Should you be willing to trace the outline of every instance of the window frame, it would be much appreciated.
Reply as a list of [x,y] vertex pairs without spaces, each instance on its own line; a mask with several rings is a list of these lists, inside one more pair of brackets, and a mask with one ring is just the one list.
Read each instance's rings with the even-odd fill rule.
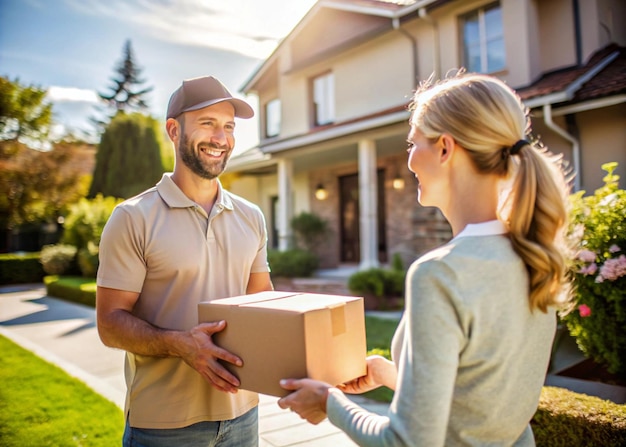
[[[459,17],[460,33],[463,66],[469,71],[487,74],[501,71],[506,68],[506,55],[505,46],[504,25],[502,19],[502,4],[498,1],[489,3],[464,14]],[[466,35],[466,25],[476,16],[478,38],[477,42],[479,55],[479,67],[470,67],[471,60],[467,36]],[[500,16],[500,33],[491,36],[487,27],[485,16],[488,12],[494,9],[498,9]],[[489,65],[490,61],[490,57],[489,45],[495,43],[500,43],[502,50],[501,64],[497,65],[492,68]]]
[[[310,83],[310,91],[311,127],[317,127],[327,125],[334,123],[336,118],[335,103],[335,84],[334,73],[329,70],[311,78]],[[321,117],[319,112],[318,99],[320,100],[323,108]]]
[[[280,98],[274,98],[265,103],[264,110],[264,134],[266,138],[272,138],[280,135],[282,123],[282,106]],[[272,128],[275,127],[275,130]]]

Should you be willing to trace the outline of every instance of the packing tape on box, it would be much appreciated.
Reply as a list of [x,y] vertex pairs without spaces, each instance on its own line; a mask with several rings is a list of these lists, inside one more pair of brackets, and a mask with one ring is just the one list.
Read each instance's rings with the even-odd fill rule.
[[332,331],[332,335],[335,336],[346,332],[345,303],[334,305],[328,307],[330,311]]

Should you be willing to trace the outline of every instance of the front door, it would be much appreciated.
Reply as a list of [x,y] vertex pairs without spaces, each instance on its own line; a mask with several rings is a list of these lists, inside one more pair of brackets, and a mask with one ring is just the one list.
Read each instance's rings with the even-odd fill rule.
[[341,236],[340,259],[342,263],[358,263],[360,260],[360,250],[359,197],[358,174],[344,176],[339,178],[340,198],[340,216]]
[[[360,263],[360,217],[359,194],[358,174],[353,174],[339,178],[340,200],[340,263]],[[378,198],[377,214],[378,234],[378,254],[379,262],[383,263],[387,262],[386,235],[385,222],[386,224],[385,210],[384,170],[379,170],[377,173]]]

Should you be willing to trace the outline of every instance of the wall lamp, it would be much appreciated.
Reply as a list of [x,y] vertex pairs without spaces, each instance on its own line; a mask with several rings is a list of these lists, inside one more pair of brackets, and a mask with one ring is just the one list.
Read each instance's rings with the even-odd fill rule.
[[323,184],[319,183],[316,188],[315,191],[315,196],[317,200],[324,200],[328,198],[328,191],[324,188]]
[[392,185],[393,189],[398,190],[403,190],[405,186],[405,182],[403,178],[398,174],[396,174],[392,181]]

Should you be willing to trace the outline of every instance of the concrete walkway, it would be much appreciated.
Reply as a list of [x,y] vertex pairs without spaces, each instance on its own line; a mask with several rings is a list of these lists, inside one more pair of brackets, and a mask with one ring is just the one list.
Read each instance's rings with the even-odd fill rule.
[[[72,303],[46,296],[45,288],[40,284],[31,285],[0,288],[0,334],[49,362],[59,366],[72,376],[82,381],[106,398],[123,408],[125,392],[125,384],[123,376],[123,364],[124,352],[106,347],[101,342],[97,333],[94,308]],[[293,413],[279,408],[275,397],[260,395],[259,416],[260,447],[317,446],[352,447],[356,445],[344,434],[327,420],[316,426],[309,424]],[[381,414],[386,412],[387,405],[354,396],[354,400],[371,411]]]

